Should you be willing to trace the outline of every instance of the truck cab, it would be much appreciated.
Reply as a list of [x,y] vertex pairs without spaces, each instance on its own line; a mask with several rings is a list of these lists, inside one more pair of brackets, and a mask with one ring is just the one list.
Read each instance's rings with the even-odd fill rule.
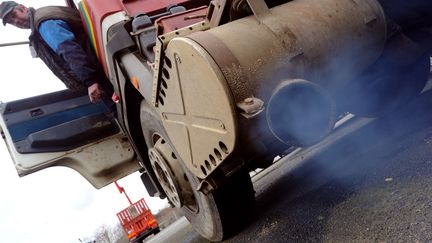
[[392,21],[379,1],[323,0],[265,1],[228,0],[200,1],[184,0],[81,0],[67,3],[79,10],[89,38],[118,98],[115,116],[102,104],[91,104],[86,94],[66,91],[0,104],[2,134],[20,177],[51,166],[67,166],[77,171],[98,189],[135,171],[140,171],[142,180],[150,195],[168,199],[173,206],[182,208],[187,218],[202,236],[213,241],[219,241],[236,232],[246,219],[254,201],[253,185],[248,173],[251,169],[269,167],[276,155],[283,155],[289,148],[309,146],[321,141],[332,131],[337,120],[348,112],[360,116],[374,116],[393,111],[421,92],[428,78],[430,66],[430,53],[414,36],[413,32],[430,26],[405,27],[392,33]]

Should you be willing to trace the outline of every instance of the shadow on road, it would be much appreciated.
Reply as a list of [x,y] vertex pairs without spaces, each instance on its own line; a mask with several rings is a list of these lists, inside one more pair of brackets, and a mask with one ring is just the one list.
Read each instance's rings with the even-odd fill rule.
[[[401,194],[412,194],[424,198],[426,204],[431,201],[430,196],[418,191],[423,188],[411,187],[410,183],[425,184],[424,180],[432,174],[431,158],[432,134],[432,92],[426,92],[399,110],[378,119],[337,142],[311,159],[302,162],[297,166],[291,169],[276,181],[268,180],[269,186],[258,190],[255,218],[245,230],[227,241],[232,242],[264,242],[323,241],[346,240],[373,241],[380,240],[381,235],[386,240],[393,239],[398,240],[411,233],[415,235],[414,239],[426,240],[431,234],[414,233],[406,227],[407,221],[428,221],[432,210],[418,218],[396,216],[401,211],[412,214],[412,210],[419,210],[414,198],[401,198]],[[405,228],[400,232],[392,232],[400,229]],[[413,203],[407,208],[407,202]],[[393,215],[385,215],[382,211]],[[400,200],[400,205],[394,204]],[[339,219],[333,216],[339,214]],[[379,205],[378,209],[373,205]]]

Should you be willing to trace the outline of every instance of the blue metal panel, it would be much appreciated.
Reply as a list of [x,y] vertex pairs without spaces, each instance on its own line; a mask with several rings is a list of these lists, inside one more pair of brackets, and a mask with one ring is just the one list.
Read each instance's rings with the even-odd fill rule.
[[42,117],[17,123],[9,126],[8,129],[12,138],[13,142],[16,142],[25,139],[28,135],[69,121],[94,114],[107,112],[108,110],[103,103],[94,104],[90,104],[92,103],[72,109],[70,109],[51,114],[48,114]]

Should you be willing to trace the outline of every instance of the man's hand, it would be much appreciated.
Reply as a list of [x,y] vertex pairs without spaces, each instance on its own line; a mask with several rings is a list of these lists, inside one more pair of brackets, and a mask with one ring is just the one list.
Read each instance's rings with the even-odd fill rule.
[[88,94],[91,102],[94,103],[95,103],[101,100],[101,98],[103,91],[99,88],[99,84],[98,83],[94,83],[94,84],[88,87]]

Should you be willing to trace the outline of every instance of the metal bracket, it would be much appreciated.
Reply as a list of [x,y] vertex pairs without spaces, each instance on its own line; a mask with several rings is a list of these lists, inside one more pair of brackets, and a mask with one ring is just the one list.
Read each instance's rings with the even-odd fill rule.
[[242,110],[241,115],[248,119],[252,118],[260,114],[264,109],[264,102],[261,100],[255,97],[250,97],[241,101],[236,104],[238,108]]
[[180,37],[188,35],[195,32],[209,29],[209,21],[205,20],[189,26],[161,35],[156,38],[155,55],[154,72],[152,94],[152,98],[151,102],[154,107],[158,107],[158,99],[157,101],[159,91],[159,87],[161,79],[160,79],[162,72],[164,61],[164,56],[165,50],[169,42],[176,37]]
[[267,14],[269,13],[269,9],[267,5],[264,0],[247,0],[248,3],[252,11],[256,17],[260,20],[262,16]]
[[226,6],[227,0],[214,0],[210,2],[207,18],[209,19],[210,23],[210,28],[215,28],[213,27],[219,26],[224,10]]
[[370,11],[370,8],[373,8],[368,4],[363,4],[363,1],[361,0],[352,0],[358,7],[364,17],[364,23],[367,25],[371,24],[377,20],[378,19],[377,15]]
[[201,191],[203,194],[207,195],[211,192],[215,190],[217,188],[217,184],[213,181],[208,179],[203,179],[196,189],[197,191]]

